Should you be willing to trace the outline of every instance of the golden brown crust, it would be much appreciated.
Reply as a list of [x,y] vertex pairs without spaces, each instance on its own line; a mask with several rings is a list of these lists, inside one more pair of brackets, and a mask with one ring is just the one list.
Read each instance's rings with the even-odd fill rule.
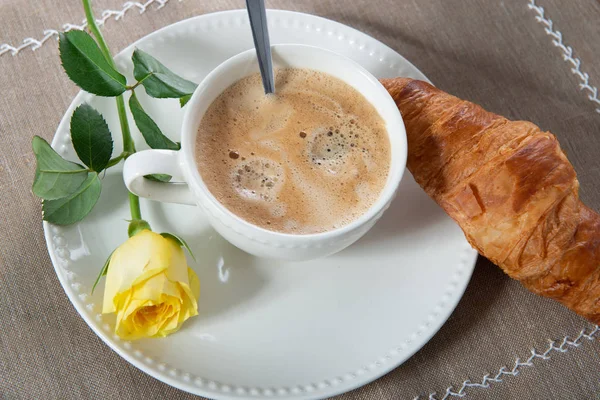
[[454,97],[425,82],[404,78],[381,80],[401,111],[407,129],[408,155],[407,166],[418,183],[462,228],[468,240],[476,249],[533,292],[559,301],[576,312],[596,323],[600,323],[600,216],[579,201],[576,174],[552,133],[543,132],[531,122],[513,121],[486,111],[477,105]]

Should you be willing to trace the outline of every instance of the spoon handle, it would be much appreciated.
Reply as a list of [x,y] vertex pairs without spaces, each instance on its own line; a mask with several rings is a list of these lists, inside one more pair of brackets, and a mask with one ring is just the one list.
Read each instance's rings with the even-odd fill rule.
[[275,92],[274,76],[272,63],[271,52],[264,0],[246,0],[246,4],[248,12],[250,23],[259,64],[260,71],[265,92],[267,94]]

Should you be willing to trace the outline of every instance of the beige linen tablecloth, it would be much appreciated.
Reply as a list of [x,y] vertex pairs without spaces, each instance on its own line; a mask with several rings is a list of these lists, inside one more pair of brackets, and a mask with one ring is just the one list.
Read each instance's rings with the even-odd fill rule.
[[[80,24],[84,16],[78,0],[3,0],[0,6],[0,399],[190,399],[195,397],[168,386],[135,369],[101,342],[79,316],[64,294],[49,260],[42,232],[40,203],[30,191],[35,164],[30,145],[33,134],[51,139],[62,115],[78,90],[68,79],[59,65],[55,36],[46,29],[63,29],[67,23]],[[595,88],[600,85],[600,3],[596,0],[493,0],[425,0],[295,1],[267,1],[269,7],[303,11],[342,22],[379,39],[409,59],[441,88],[513,119],[527,119],[556,134],[578,172],[583,201],[600,211],[600,102]],[[600,333],[596,327],[555,303],[529,293],[487,261],[480,259],[466,293],[451,318],[426,346],[403,365],[373,383],[339,397],[343,399],[374,399],[453,398],[459,395],[475,399],[588,399],[600,397]],[[244,1],[162,0],[123,4],[124,0],[97,0],[94,7],[98,16],[105,10],[106,22],[102,29],[114,53],[152,31],[182,19],[214,11],[244,7]]]

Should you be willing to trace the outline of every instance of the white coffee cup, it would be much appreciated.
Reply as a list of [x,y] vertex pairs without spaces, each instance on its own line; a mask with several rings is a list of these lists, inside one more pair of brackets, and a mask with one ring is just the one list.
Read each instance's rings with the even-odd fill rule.
[[[339,78],[356,89],[373,105],[385,122],[391,148],[391,161],[387,181],[378,199],[366,212],[350,223],[334,230],[312,234],[290,234],[271,231],[249,223],[230,211],[215,198],[204,183],[195,163],[195,144],[201,119],[214,100],[227,88],[240,79],[260,71],[254,49],[243,52],[225,61],[208,75],[200,84],[185,108],[181,137],[181,147],[180,151],[160,150],[147,150],[136,153],[127,158],[123,172],[125,184],[130,191],[142,197],[165,202],[198,205],[216,231],[231,243],[241,249],[256,256],[290,260],[308,260],[333,254],[345,248],[363,236],[375,223],[388,207],[395,195],[405,169],[407,154],[406,132],[402,118],[392,98],[378,80],[362,67],[348,58],[333,52],[312,46],[290,44],[272,45],[272,52],[274,67],[302,68],[320,71]],[[174,180],[186,183],[162,183],[143,179],[144,174],[170,174]]]

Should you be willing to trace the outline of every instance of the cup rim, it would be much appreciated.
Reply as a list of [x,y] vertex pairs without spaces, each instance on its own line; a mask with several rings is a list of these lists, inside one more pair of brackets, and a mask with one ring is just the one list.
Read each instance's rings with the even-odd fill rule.
[[399,153],[390,156],[399,158],[394,170],[391,164],[386,182],[381,190],[378,198],[367,210],[358,217],[346,224],[334,229],[316,233],[287,233],[267,229],[247,221],[230,210],[215,197],[206,185],[197,167],[194,155],[195,141],[199,126],[192,126],[192,115],[201,103],[202,94],[213,80],[220,76],[235,64],[256,57],[254,48],[246,50],[231,57],[220,64],[203,79],[194,92],[185,109],[182,127],[181,150],[183,158],[183,165],[188,185],[192,183],[189,178],[200,188],[203,194],[220,212],[247,229],[256,231],[262,235],[269,235],[272,239],[291,240],[300,238],[305,240],[326,239],[344,235],[357,229],[385,210],[386,205],[392,200],[402,179],[406,167],[407,153],[407,138],[403,119],[394,101],[382,84],[366,69],[348,57],[332,51],[315,46],[299,44],[276,44],[271,46],[272,52],[300,49],[324,53],[343,61],[350,68],[356,69],[371,84],[375,86],[382,94],[381,102],[387,102],[398,113],[391,118],[382,117],[386,125],[386,132],[391,143],[393,135],[400,135]]

